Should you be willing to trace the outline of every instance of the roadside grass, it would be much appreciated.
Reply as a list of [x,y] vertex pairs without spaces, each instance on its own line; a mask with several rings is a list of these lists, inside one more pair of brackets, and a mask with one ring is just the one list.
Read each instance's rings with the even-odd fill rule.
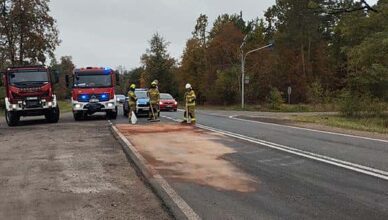
[[351,117],[347,117],[339,115],[329,115],[311,116],[307,116],[297,115],[290,117],[290,119],[297,122],[308,123],[322,124],[323,125],[348,129],[363,131],[374,132],[388,134],[388,115],[387,113],[380,116],[373,116]]
[[[293,105],[283,104],[278,109],[274,110],[265,105],[246,105],[244,111],[278,112],[292,113],[301,112],[323,112],[319,115],[293,115],[286,118],[288,119],[297,122],[318,124],[328,126],[361,131],[374,132],[385,134],[388,134],[388,113],[386,112],[380,116],[363,115],[359,117],[349,117],[343,116],[339,114],[331,115],[325,114],[325,112],[338,112],[339,110],[338,106],[333,103],[327,104],[318,104],[314,105],[302,104]],[[213,105],[201,105],[196,108],[202,110],[215,110],[238,111],[242,111],[242,110],[240,105],[221,106]]]
[[60,110],[61,113],[71,112],[72,110],[72,106],[70,101],[66,100],[58,100],[58,103]]
[[244,110],[241,109],[241,105],[230,105],[226,106],[218,105],[198,105],[197,107],[198,109],[207,110],[215,110],[238,111],[250,111],[273,112],[321,112],[338,111],[338,107],[334,104],[329,103],[331,104],[318,104],[314,105],[306,104],[293,104],[291,105],[287,104],[283,104],[277,109],[271,109],[269,106],[265,105],[253,105],[249,104],[245,106]]

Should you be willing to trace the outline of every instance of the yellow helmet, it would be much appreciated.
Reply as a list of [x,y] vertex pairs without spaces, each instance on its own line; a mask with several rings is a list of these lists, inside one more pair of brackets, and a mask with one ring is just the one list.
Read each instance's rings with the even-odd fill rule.
[[135,84],[131,84],[130,87],[131,89],[135,89],[136,87],[136,85]]
[[157,81],[155,79],[151,84],[151,85],[155,85],[156,86],[157,85]]

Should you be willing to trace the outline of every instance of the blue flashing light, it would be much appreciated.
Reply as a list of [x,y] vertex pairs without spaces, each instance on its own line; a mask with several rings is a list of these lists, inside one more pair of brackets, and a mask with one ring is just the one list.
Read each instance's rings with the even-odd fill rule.
[[104,74],[108,74],[107,75],[111,73],[112,69],[109,67],[105,67],[104,70]]
[[78,96],[80,97],[78,98],[80,102],[88,102],[90,97],[90,96],[86,94],[82,94]]
[[109,94],[103,93],[105,94],[101,94],[99,98],[100,101],[108,101],[109,99]]
[[107,94],[103,94],[102,93],[101,98],[104,99],[108,98],[108,95]]

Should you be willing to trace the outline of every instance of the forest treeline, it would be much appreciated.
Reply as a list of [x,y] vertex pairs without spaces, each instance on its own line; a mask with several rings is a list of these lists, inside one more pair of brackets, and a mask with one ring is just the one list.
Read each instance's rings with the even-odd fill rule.
[[240,102],[241,86],[241,45],[246,35],[246,43],[243,48],[244,52],[275,42],[275,47],[249,54],[246,60],[246,73],[249,77],[249,82],[246,86],[246,102],[252,104],[264,104],[274,99],[281,102],[287,100],[287,88],[292,87],[291,103],[326,103],[338,101],[355,113],[363,108],[381,108],[371,110],[384,111],[384,102],[388,102],[388,0],[381,0],[371,8],[365,1],[291,0],[277,0],[276,4],[266,10],[264,17],[248,21],[243,19],[243,14],[222,14],[210,25],[207,16],[203,14],[199,16],[193,29],[192,36],[187,42],[180,61],[174,60],[168,53],[168,40],[157,33],[151,38],[149,48],[141,59],[143,65],[125,73],[122,87],[125,88],[130,81],[141,86],[146,86],[154,79],[159,79],[161,91],[169,92],[178,97],[182,97],[184,84],[191,83],[197,92],[199,103],[229,105]]

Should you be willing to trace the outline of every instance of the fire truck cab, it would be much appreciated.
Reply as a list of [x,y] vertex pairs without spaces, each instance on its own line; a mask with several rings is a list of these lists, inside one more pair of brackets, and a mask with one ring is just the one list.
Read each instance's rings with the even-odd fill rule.
[[14,126],[18,124],[21,116],[35,116],[44,115],[47,121],[51,123],[55,123],[58,122],[60,115],[59,108],[56,97],[53,90],[53,84],[58,81],[57,76],[53,81],[50,72],[45,66],[23,66],[21,67],[12,67],[8,68],[4,71],[3,78],[6,93],[5,102],[5,115],[6,121],[9,126]]
[[[81,120],[88,116],[98,112],[105,112],[108,119],[116,119],[118,112],[115,94],[115,75],[113,69],[106,67],[87,67],[85,68],[75,69],[73,73],[72,82],[72,98],[71,96],[73,116],[76,121]],[[69,77],[65,77],[68,85],[70,81]]]

